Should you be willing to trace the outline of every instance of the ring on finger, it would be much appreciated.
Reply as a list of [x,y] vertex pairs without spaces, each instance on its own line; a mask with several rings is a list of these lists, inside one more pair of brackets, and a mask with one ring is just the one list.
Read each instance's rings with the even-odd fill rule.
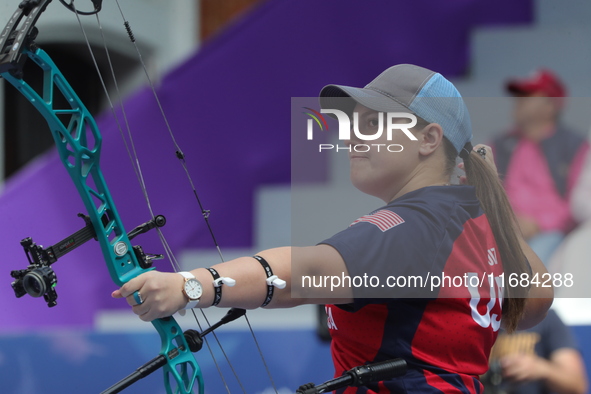
[[138,305],[142,304],[144,301],[142,297],[140,292],[139,291],[135,291],[133,294],[134,299]]

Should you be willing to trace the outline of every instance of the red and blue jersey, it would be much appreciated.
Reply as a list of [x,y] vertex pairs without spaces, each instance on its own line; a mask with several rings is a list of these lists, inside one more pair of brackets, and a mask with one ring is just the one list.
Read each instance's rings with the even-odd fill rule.
[[409,365],[407,375],[359,388],[349,388],[338,393],[479,393],[483,390],[478,377],[487,371],[489,354],[501,324],[503,290],[498,278],[504,273],[497,246],[487,219],[471,186],[437,186],[423,188],[406,194],[387,205],[357,220],[345,230],[322,242],[335,248],[344,259],[350,277],[375,277],[371,285],[354,287],[354,303],[345,305],[327,305],[328,324],[332,337],[332,354],[337,376],[357,365],[402,357]]

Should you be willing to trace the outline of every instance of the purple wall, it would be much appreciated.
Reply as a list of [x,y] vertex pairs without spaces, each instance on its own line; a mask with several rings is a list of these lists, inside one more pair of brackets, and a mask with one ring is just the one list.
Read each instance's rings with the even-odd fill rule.
[[[261,184],[290,182],[290,97],[315,96],[328,82],[363,86],[385,68],[398,63],[413,63],[436,70],[449,77],[464,75],[469,68],[469,37],[472,27],[481,24],[529,23],[533,13],[531,1],[433,0],[397,1],[313,0],[269,0],[203,46],[200,51],[164,78],[158,93],[178,142],[187,156],[188,166],[205,208],[213,211],[210,219],[221,247],[248,247],[252,244],[253,193]],[[108,307],[124,307],[125,303],[111,300],[109,294],[115,288],[107,274],[98,245],[89,243],[65,257],[54,266],[58,275],[58,306],[49,310],[43,301],[29,298],[16,300],[10,287],[9,270],[26,268],[26,259],[18,241],[30,235],[38,243],[49,246],[83,226],[76,214],[84,209],[75,189],[54,151],[36,161],[9,180],[0,199],[0,209],[4,278],[0,291],[2,311],[1,329],[34,328],[45,326],[91,325],[95,310]],[[178,251],[186,247],[211,247],[212,243],[152,96],[148,90],[141,90],[126,103],[126,110],[135,140],[155,212],[166,215],[169,221],[164,231],[173,249]],[[102,167],[118,208],[128,229],[147,220],[149,216],[114,120],[108,113],[98,120],[104,139]],[[148,252],[159,253],[162,248],[154,236],[149,234],[136,239]],[[321,179],[324,163],[317,163]],[[168,262],[161,263],[165,271]]]

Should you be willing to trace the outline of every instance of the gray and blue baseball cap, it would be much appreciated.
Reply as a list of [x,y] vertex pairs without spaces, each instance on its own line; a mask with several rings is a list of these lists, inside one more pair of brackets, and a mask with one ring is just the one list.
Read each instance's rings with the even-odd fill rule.
[[[323,109],[340,109],[350,114],[357,102],[378,112],[410,112],[430,123],[438,123],[443,129],[445,137],[450,141],[459,153],[472,138],[472,130],[470,118],[467,108],[460,94],[453,84],[440,74],[419,66],[407,64],[401,64],[390,67],[363,88],[359,88],[339,85],[327,85],[320,91],[320,104]],[[355,101],[342,100],[349,97]]]

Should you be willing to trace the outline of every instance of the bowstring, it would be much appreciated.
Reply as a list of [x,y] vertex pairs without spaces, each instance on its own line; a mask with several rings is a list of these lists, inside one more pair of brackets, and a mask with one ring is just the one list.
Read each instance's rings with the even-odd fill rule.
[[[113,67],[98,13],[95,14],[97,19],[98,28],[100,32],[114,85],[116,93],[128,136],[126,137],[112,100],[105,83],[102,73],[99,68],[87,35],[73,1],[72,0],[71,6],[76,16],[86,44],[106,97],[108,103],[123,141],[130,160],[148,207],[151,217],[155,217],[138,156],[126,113]],[[159,227],[155,227],[162,244],[175,272],[181,271],[180,265],[167,240]],[[206,345],[227,392],[231,393],[220,366],[214,354],[208,339],[203,337]],[[212,332],[231,370],[244,393],[246,392],[217,336]],[[192,313],[201,332],[203,330],[202,326],[193,308]],[[212,326],[202,309],[201,311],[208,327]]]
[[[130,25],[125,16],[120,5],[119,0],[115,0],[130,39],[134,46],[153,95],[172,141],[175,147],[177,157],[183,168],[199,207],[216,249],[222,262],[225,262],[220,246],[215,236],[209,219],[210,211],[204,208],[200,199],[186,163],[185,156],[180,147],[176,139],[163,108],[153,83],[151,79],[138,46],[132,33]],[[260,357],[266,370],[269,379],[276,394],[279,394],[271,374],[247,314],[243,314]],[[212,332],[222,351],[225,354],[215,332]],[[201,308],[201,311],[206,321],[208,320]],[[240,385],[244,391],[244,389],[237,376],[236,377]]]
[[[116,112],[84,28],[72,0],[71,5],[74,11],[99,78],[123,141],[149,210],[151,217],[155,217],[150,200],[136,149],[111,60],[98,13],[95,13],[99,30],[102,38],[108,63],[124,121],[129,140],[129,145],[126,137]],[[130,39],[134,46],[152,92],[172,141],[176,149],[176,154],[184,170],[215,246],[222,262],[225,261],[209,220],[210,211],[204,209],[187,166],[185,156],[176,140],[152,81],[140,51],[137,45],[129,23],[125,17],[118,0],[115,0],[116,4],[123,19],[126,30]],[[244,317],[258,352],[274,390],[278,394],[277,389],[247,314]],[[156,227],[157,232],[173,268],[177,272],[181,269],[180,265],[160,228]],[[212,332],[217,343],[243,392],[246,392],[216,333]],[[218,363],[214,355],[208,340],[204,337],[206,344],[227,392],[230,393],[229,388]],[[191,309],[192,313],[201,331],[203,331],[194,309]],[[200,307],[202,315],[208,326],[212,326],[204,312]]]

